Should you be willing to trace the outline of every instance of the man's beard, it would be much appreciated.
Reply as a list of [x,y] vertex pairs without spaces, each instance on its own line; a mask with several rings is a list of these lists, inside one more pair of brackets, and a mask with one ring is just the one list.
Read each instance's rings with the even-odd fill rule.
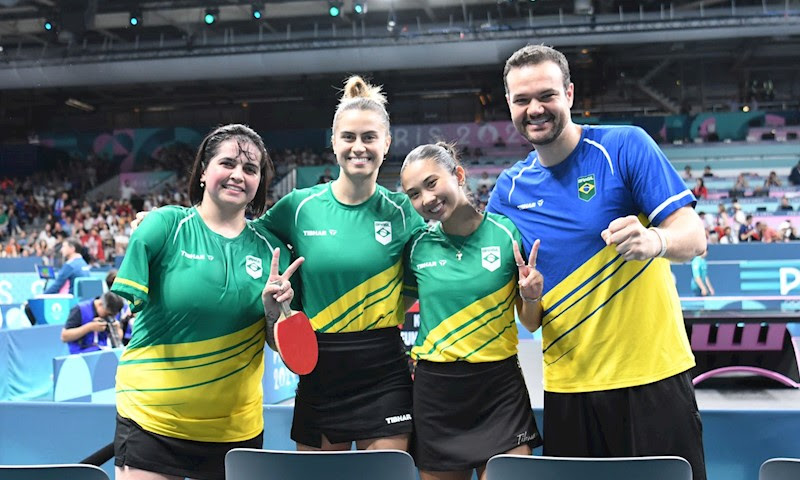
[[563,117],[557,115],[553,115],[551,120],[552,124],[552,128],[549,135],[543,138],[542,137],[536,138],[527,131],[528,120],[525,121],[520,132],[524,138],[526,138],[529,142],[535,146],[547,145],[555,141],[562,133],[565,127],[565,122],[563,121]]

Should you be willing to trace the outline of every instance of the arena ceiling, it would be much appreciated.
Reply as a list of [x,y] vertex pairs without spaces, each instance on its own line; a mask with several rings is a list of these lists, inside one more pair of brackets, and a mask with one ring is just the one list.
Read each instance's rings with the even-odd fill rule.
[[[353,13],[353,0],[340,1],[341,15],[330,18],[328,0],[298,0],[259,2],[212,0],[137,1],[123,0],[0,0],[0,126],[22,129],[44,124],[47,116],[81,114],[65,101],[75,99],[97,113],[189,110],[206,106],[282,104],[329,98],[346,73],[366,73],[397,98],[470,95],[476,98],[489,92],[502,99],[501,66],[508,54],[525,43],[541,42],[557,46],[569,56],[583,96],[597,96],[643,78],[679,82],[684,75],[693,76],[692,66],[705,66],[706,82],[734,78],[734,83],[769,74],[788,79],[793,89],[800,84],[800,3],[796,0],[679,1],[673,2],[614,0],[366,0],[366,14]],[[647,96],[634,110],[669,111],[669,105]],[[217,16],[214,25],[206,25],[202,19],[209,10]],[[610,101],[603,104],[608,112],[623,108]],[[131,14],[141,19],[136,27],[130,25]],[[260,9],[262,19],[253,19],[253,8]],[[50,32],[43,28],[45,20],[54,24]],[[800,88],[789,96],[800,96]]]

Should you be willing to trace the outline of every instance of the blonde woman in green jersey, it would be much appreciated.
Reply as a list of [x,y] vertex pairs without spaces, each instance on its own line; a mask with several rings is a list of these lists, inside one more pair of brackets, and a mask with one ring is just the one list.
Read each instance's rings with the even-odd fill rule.
[[[151,213],[134,234],[111,290],[132,302],[132,311],[139,312],[131,339],[119,362],[116,380],[117,423],[114,443],[116,480],[172,480],[186,477],[199,480],[224,480],[224,455],[234,447],[263,447],[263,352],[265,341],[265,317],[278,318],[279,302],[292,300],[293,291],[287,279],[302,262],[301,258],[289,266],[287,248],[267,230],[256,231],[244,216],[247,209],[261,215],[272,174],[272,164],[260,137],[245,125],[226,125],[211,132],[200,145],[190,179],[189,194],[194,207],[165,206]],[[279,265],[287,269],[280,276]]]
[[426,219],[436,221],[432,226],[415,234],[407,248],[407,282],[412,290],[416,288],[420,304],[420,329],[411,355],[416,361],[413,402],[414,439],[411,449],[423,480],[468,480],[475,469],[481,479],[485,479],[485,465],[489,458],[500,453],[527,454],[542,443],[532,411],[528,393],[517,358],[517,335],[515,308],[523,325],[531,331],[539,328],[543,279],[535,267],[538,241],[534,244],[527,264],[518,250],[521,237],[515,226],[504,216],[478,212],[470,202],[463,187],[467,176],[452,145],[440,143],[417,147],[408,154],[401,169],[402,185],[417,212]]
[[283,197],[263,216],[252,223],[258,231],[272,232],[306,259],[299,273],[301,305],[317,333],[320,352],[318,365],[312,374],[301,377],[298,385],[291,436],[300,450],[348,450],[355,443],[358,449],[389,448],[407,450],[412,425],[411,410],[412,386],[404,347],[397,326],[404,321],[405,305],[403,294],[403,250],[413,232],[425,225],[404,194],[393,192],[376,183],[379,170],[391,143],[390,125],[385,98],[380,89],[355,76],[348,79],[334,117],[332,142],[339,168],[339,177],[332,182],[294,191]]
[[377,184],[378,172],[391,143],[389,117],[385,106],[386,100],[380,89],[355,76],[348,79],[333,121],[332,145],[339,167],[339,177],[332,182],[294,191],[277,202],[256,224],[274,232],[306,259],[300,272],[302,309],[308,316],[317,334],[319,345],[319,362],[314,372],[299,379],[291,435],[299,450],[349,450],[354,441],[358,449],[407,449],[412,425],[412,385],[398,325],[404,321],[403,276],[403,253],[406,243],[414,231],[425,226],[405,195],[390,191]]

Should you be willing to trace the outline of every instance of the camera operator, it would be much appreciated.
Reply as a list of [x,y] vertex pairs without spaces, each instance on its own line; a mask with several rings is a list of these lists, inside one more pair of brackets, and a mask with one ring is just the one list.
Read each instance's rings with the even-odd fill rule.
[[[120,322],[123,333],[121,340],[123,345],[127,345],[130,340],[132,333],[132,328],[135,321],[135,315],[131,311],[130,304],[126,299],[122,298],[123,302],[123,306],[119,313],[114,317]],[[105,281],[109,291],[117,275],[117,269],[111,269],[106,276]]]
[[122,298],[111,292],[107,292],[99,297],[81,302],[71,309],[61,336],[62,341],[68,343],[70,354],[89,352],[99,350],[103,347],[112,347],[114,342],[109,339],[110,333],[117,339],[121,339],[123,334],[121,324],[113,318],[120,312],[124,303]]

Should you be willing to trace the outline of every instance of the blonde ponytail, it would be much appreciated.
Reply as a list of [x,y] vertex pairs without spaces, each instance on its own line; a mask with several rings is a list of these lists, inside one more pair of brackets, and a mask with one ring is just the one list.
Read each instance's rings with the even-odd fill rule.
[[388,134],[390,127],[389,115],[386,109],[387,99],[383,92],[381,86],[374,86],[365,81],[361,76],[355,75],[346,79],[341,98],[337,107],[333,120],[333,130],[335,131],[341,114],[345,111],[350,110],[364,110],[373,111],[379,114]]

